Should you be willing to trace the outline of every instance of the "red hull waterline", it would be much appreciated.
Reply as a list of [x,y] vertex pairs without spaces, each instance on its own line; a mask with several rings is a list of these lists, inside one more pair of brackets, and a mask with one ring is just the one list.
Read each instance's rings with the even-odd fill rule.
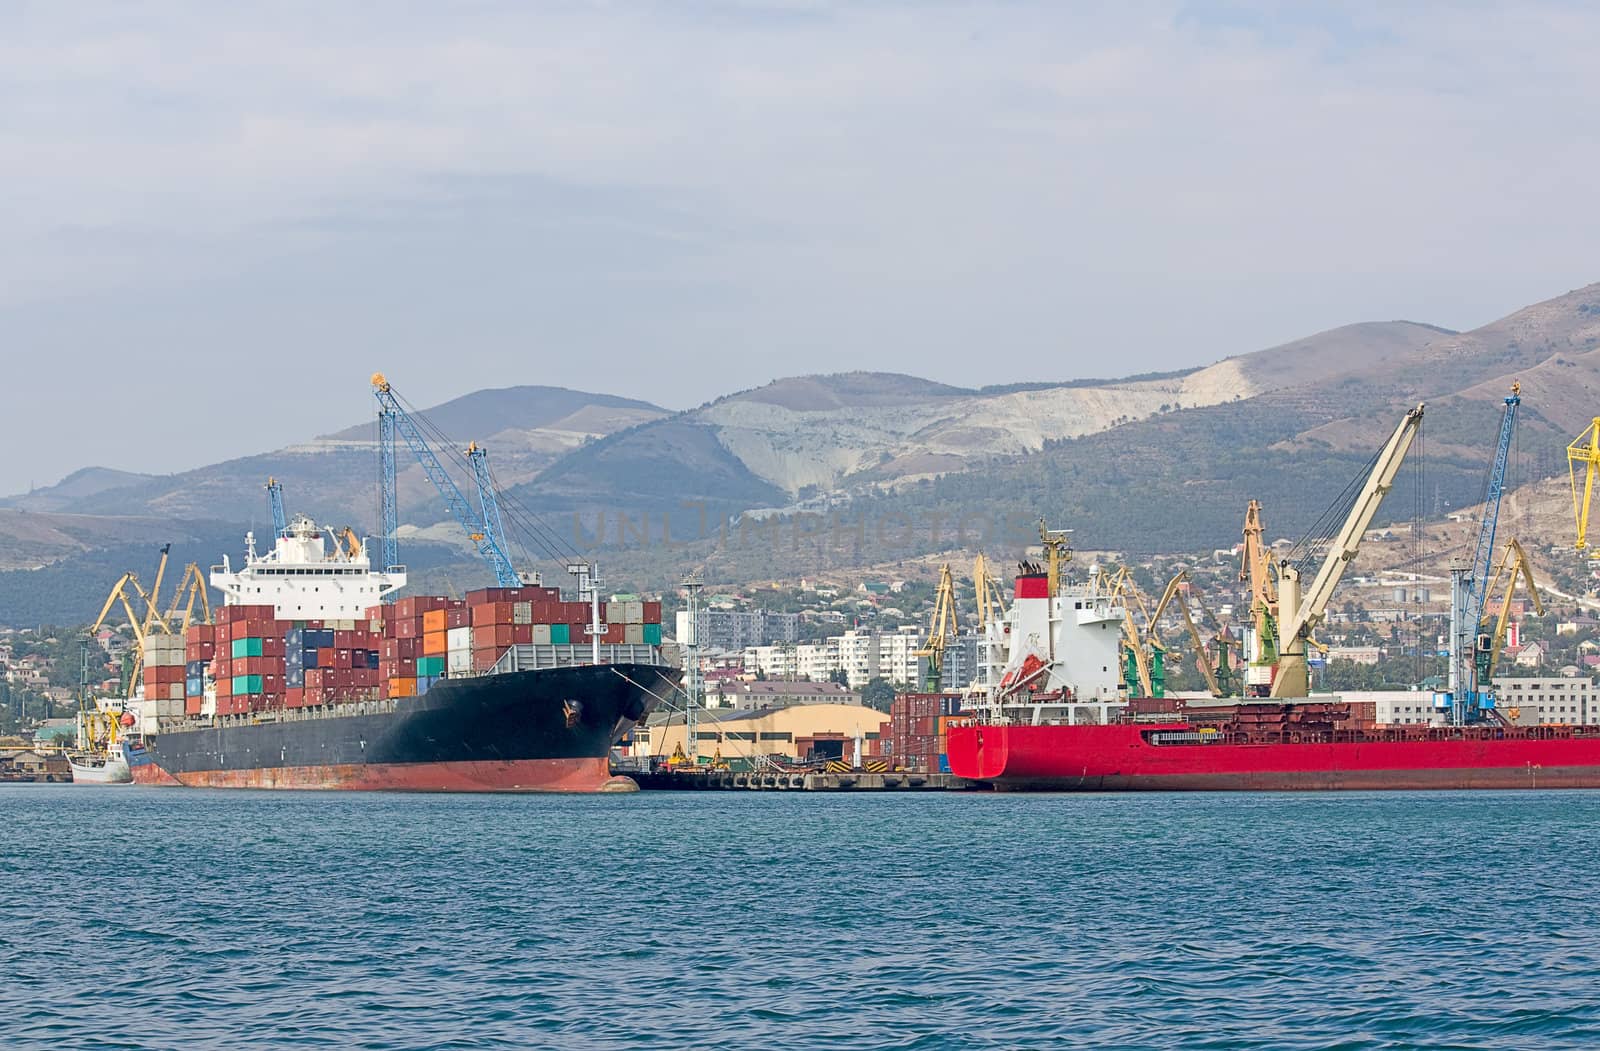
[[160,774],[148,774],[138,783],[218,788],[440,792],[584,793],[601,791],[611,780],[608,758],[555,758],[494,762],[447,762],[311,766],[185,772],[175,778],[152,764],[147,768]]
[[1280,742],[1189,744],[1155,744],[1148,734],[1193,732],[1189,725],[1023,726],[977,724],[951,726],[946,740],[951,773],[1004,790],[1097,791],[1229,791],[1582,788],[1600,788],[1600,736],[1430,738],[1299,743]]

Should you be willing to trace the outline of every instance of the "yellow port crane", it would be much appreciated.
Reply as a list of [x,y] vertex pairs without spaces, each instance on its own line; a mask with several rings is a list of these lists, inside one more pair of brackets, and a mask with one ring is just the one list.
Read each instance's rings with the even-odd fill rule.
[[1145,635],[1134,615],[1136,609],[1149,624],[1148,608],[1128,568],[1124,565],[1114,572],[1102,571],[1100,586],[1111,594],[1113,603],[1121,606],[1124,614],[1121,645],[1122,677],[1127,694],[1158,698],[1164,694],[1164,663],[1156,666],[1154,658],[1164,659],[1164,651],[1151,652],[1147,647]]
[[1175,603],[1180,613],[1184,627],[1195,649],[1195,662],[1213,697],[1225,697],[1225,692],[1209,662],[1207,648],[1191,612],[1184,587],[1191,580],[1186,569],[1176,574],[1169,582],[1150,619],[1148,633],[1148,643],[1153,652],[1157,647],[1166,650],[1159,637],[1158,624],[1168,607]]
[[[1586,549],[1591,502],[1597,473],[1600,469],[1600,417],[1595,417],[1591,423],[1568,447],[1569,473],[1574,509],[1576,532],[1575,550],[1582,551]],[[1578,491],[1577,474],[1581,464],[1585,476],[1581,498]]]
[[916,656],[926,661],[924,680],[925,692],[936,693],[941,691],[944,656],[949,643],[956,633],[956,615],[953,580],[950,566],[947,562],[941,568],[927,642],[914,652]]
[[1271,561],[1264,540],[1264,524],[1259,501],[1251,499],[1247,507],[1242,533],[1239,582],[1249,582],[1251,595],[1250,612],[1254,641],[1252,652],[1245,654],[1246,663],[1257,668],[1269,668],[1276,665],[1278,656],[1277,622],[1278,598],[1271,572]]
[[[1518,540],[1512,537],[1508,542],[1485,595],[1490,597],[1500,592],[1500,608],[1491,634],[1484,664],[1479,675],[1480,681],[1491,682],[1504,644],[1510,619],[1510,612],[1519,581],[1523,582],[1537,612],[1541,617],[1544,612],[1542,601],[1535,583],[1532,566]],[[1482,623],[1488,625],[1491,615],[1486,602]],[[1498,591],[1504,578],[1505,586],[1503,593]]]
[[988,625],[999,618],[1004,613],[1004,597],[1003,586],[999,578],[991,571],[989,561],[981,552],[974,560],[973,576],[978,630],[980,634],[986,632]]

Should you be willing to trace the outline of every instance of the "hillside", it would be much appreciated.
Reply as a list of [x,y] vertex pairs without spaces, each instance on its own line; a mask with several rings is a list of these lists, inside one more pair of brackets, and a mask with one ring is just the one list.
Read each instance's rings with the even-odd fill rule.
[[[375,460],[375,424],[369,421],[285,448],[165,476],[124,475],[95,468],[91,485],[80,471],[58,485],[11,499],[10,504],[93,516],[150,516],[166,519],[209,519],[256,525],[266,520],[265,480],[274,476],[284,484],[288,504],[323,521],[376,529]],[[422,411],[435,426],[460,441],[476,440],[489,449],[495,475],[508,485],[529,479],[563,455],[613,431],[665,416],[667,411],[640,401],[555,388],[527,386],[479,391]],[[398,475],[399,502],[406,517],[426,525],[441,515],[433,488],[408,454],[400,459]]]
[[[1405,321],[1352,325],[1189,371],[1149,378],[1068,382],[974,391],[896,375],[864,372],[783,379],[757,389],[721,398],[689,413],[637,427],[572,454],[540,477],[530,490],[533,499],[546,506],[676,506],[676,491],[699,492],[699,471],[715,460],[721,473],[740,475],[740,492],[725,494],[730,502],[762,507],[884,484],[900,485],[1006,458],[1038,452],[1052,442],[1088,435],[1178,410],[1224,404],[1290,386],[1317,383],[1403,359],[1446,331]],[[677,463],[661,451],[688,426],[710,433],[721,452],[697,441],[693,459]],[[614,475],[615,464],[652,462],[650,484],[642,489],[631,478]],[[740,463],[755,484],[732,468]]]
[[[903,375],[865,372],[785,378],[678,414],[626,399],[536,387],[484,391],[426,410],[435,424],[460,440],[482,440],[514,503],[539,510],[563,539],[601,554],[610,570],[636,581],[671,581],[685,568],[715,563],[727,579],[771,578],[848,565],[887,564],[954,547],[982,547],[1008,561],[1027,543],[1039,515],[1074,531],[1079,546],[1132,553],[1205,550],[1234,543],[1247,499],[1262,499],[1274,535],[1301,535],[1362,469],[1407,406],[1427,401],[1423,438],[1379,521],[1442,516],[1478,500],[1501,403],[1512,380],[1522,382],[1524,405],[1518,455],[1528,478],[1564,474],[1564,445],[1600,407],[1600,285],[1533,305],[1468,333],[1403,321],[1351,325],[1190,370],[1112,379],[1085,379],[966,389]],[[51,574],[108,572],[97,555],[130,536],[148,544],[154,522],[228,521],[260,527],[268,514],[260,487],[269,474],[283,480],[290,507],[368,531],[376,521],[371,425],[356,425],[277,451],[158,479],[88,470],[23,498],[67,517],[0,532],[0,568],[54,563]],[[427,578],[451,586],[474,575],[419,468],[400,474],[400,505],[408,536],[439,545]]]

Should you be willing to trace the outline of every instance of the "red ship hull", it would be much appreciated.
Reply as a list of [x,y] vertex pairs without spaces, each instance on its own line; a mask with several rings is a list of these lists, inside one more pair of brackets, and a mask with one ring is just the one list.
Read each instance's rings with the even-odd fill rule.
[[951,773],[1001,789],[1069,791],[1227,791],[1566,788],[1600,788],[1600,736],[1567,731],[1472,731],[1462,736],[1443,731],[1411,735],[1349,734],[1314,742],[1220,740],[1216,743],[1157,743],[1160,734],[1194,735],[1193,725],[1176,723],[1078,726],[955,725],[948,730],[947,747]]
[[608,758],[585,757],[553,759],[268,767],[248,769],[186,771],[176,776],[176,783],[189,787],[229,788],[446,792],[593,792],[601,790],[611,779]]

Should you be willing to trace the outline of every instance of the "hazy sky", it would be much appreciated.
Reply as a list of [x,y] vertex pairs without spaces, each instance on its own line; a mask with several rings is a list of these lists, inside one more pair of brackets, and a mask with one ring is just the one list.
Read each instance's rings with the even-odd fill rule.
[[0,493],[50,482],[86,463],[167,471],[267,449],[366,418],[374,368],[423,406],[481,387],[540,382],[642,397],[677,409],[795,372],[901,370],[960,385],[1126,373],[1203,363],[1353,321],[1405,317],[1464,329],[1599,278],[1600,18],[1584,4],[991,4],[762,2],[358,4],[0,3]]

